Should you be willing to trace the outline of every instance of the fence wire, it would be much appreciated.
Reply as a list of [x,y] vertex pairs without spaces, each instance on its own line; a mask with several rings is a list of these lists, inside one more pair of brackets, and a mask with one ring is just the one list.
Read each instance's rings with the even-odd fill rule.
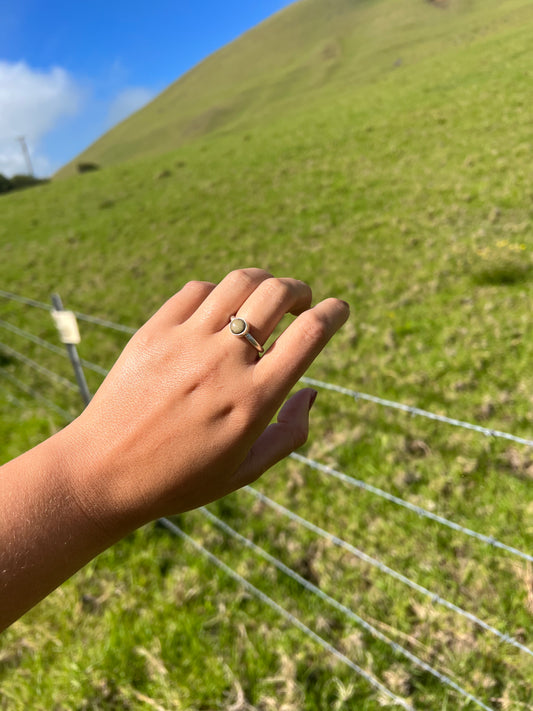
[[454,426],[471,430],[490,437],[501,438],[531,447],[533,447],[533,440],[516,436],[512,434],[490,428],[485,427],[465,421],[437,414],[418,408],[353,390],[319,380],[307,377],[302,377],[301,382],[310,385],[349,396],[356,400],[365,400],[386,407],[403,411],[415,416],[419,416]]
[[512,636],[501,632],[476,616],[426,588],[374,558],[365,553],[348,542],[334,535],[276,502],[252,487],[247,486],[243,489],[271,508],[339,547],[349,552],[356,557],[428,598],[435,605],[440,605],[461,616],[495,636],[501,641],[509,644],[533,657],[533,650],[522,644]]
[[506,544],[494,538],[462,526],[444,517],[440,516],[363,481],[350,476],[331,467],[294,452],[289,457],[327,475],[335,478],[353,487],[359,488],[413,512],[419,516],[432,520],[451,529],[476,539],[495,548],[499,548],[513,555],[521,558],[529,562],[533,562],[533,556]]
[[[361,551],[350,544],[270,499],[256,489],[248,486],[244,489],[271,508],[379,570],[427,597],[431,602],[447,608],[528,655],[533,656],[533,651],[511,636],[503,633],[467,611],[425,588],[414,581]],[[445,674],[440,672],[389,638],[351,610],[329,596],[304,578],[233,529],[204,508],[200,511],[215,524],[323,600],[348,616],[350,620],[403,656],[473,703],[488,711],[492,710]],[[172,532],[188,542],[205,555],[216,565],[325,649],[342,661],[374,687],[403,708],[414,710],[405,700],[398,697],[373,676],[354,663],[323,638],[229,567],[167,519],[161,519],[161,523]],[[307,466],[401,506],[413,512],[527,561],[533,563],[533,556],[486,535],[464,527],[355,478],[294,452],[292,458]],[[533,440],[421,409],[308,377],[302,377],[300,382],[348,396],[355,400],[365,400],[375,404],[480,433],[487,436],[505,439],[531,447]],[[32,397],[39,400],[69,421],[73,419],[72,415],[0,367],[0,375]],[[74,384],[0,342],[0,349],[57,382],[76,390]],[[68,357],[63,349],[0,319],[0,326],[63,357]],[[137,329],[78,312],[74,312],[78,319],[100,326],[132,335]],[[0,290],[0,297],[51,312],[53,307],[45,303]],[[81,360],[83,366],[104,377],[110,371],[87,360]]]
[[[355,486],[414,512],[418,515],[432,520],[449,528],[474,538],[491,546],[505,551],[533,563],[533,556],[508,545],[492,536],[488,536],[463,526],[389,493],[363,481],[296,453],[291,453],[290,457],[328,475],[336,478],[350,485]],[[34,342],[64,357],[68,357],[64,350],[0,319],[0,326]],[[89,361],[80,358],[82,365],[95,372],[105,377],[110,371]],[[302,378],[303,382],[314,384],[322,381],[313,381],[307,378]]]
[[56,383],[76,392],[78,392],[78,388],[76,384],[69,380],[48,369],[12,348],[6,344],[0,342],[0,349],[10,357],[12,357],[27,365]]
[[[117,331],[131,335],[135,333],[137,329],[96,317],[79,312],[74,311],[75,316],[80,320]],[[55,309],[52,305],[24,297],[0,289],[0,297],[27,305],[43,309],[50,312]]]
[[204,555],[212,562],[251,593],[285,618],[301,631],[349,667],[376,689],[382,693],[396,704],[409,711],[416,711],[411,705],[388,689],[378,680],[347,657],[335,647],[325,640],[285,609],[223,562],[199,543],[189,536],[180,528],[167,519],[158,519],[161,524],[173,533],[189,543],[198,551]]
[[[458,427],[471,430],[489,437],[506,439],[526,446],[533,447],[533,440],[495,429],[487,428],[477,424],[438,414],[419,408],[340,386],[305,376],[300,379],[300,382],[348,396],[356,400],[365,400],[386,407],[403,411],[412,415],[426,418]],[[98,325],[123,332],[131,335],[135,333],[137,329],[118,323],[98,318],[79,312],[74,312],[78,319]],[[47,304],[2,290],[0,290],[0,297],[16,301],[25,304],[51,311],[52,307]]]
[[41,402],[61,416],[69,422],[73,421],[74,417],[68,412],[60,407],[37,391],[27,385],[11,374],[4,368],[0,366],[0,376],[4,378],[21,390],[35,399]]
[[318,587],[298,574],[292,569],[231,527],[204,507],[198,509],[216,526],[248,548],[252,550],[314,595],[341,612],[353,622],[362,628],[372,636],[387,645],[396,653],[408,659],[415,665],[432,675],[443,684],[451,688],[465,698],[487,711],[494,711],[490,707],[486,706],[481,700],[474,696],[447,676],[428,664],[399,644],[390,639],[375,627],[344,605],[324,592]]
[[[501,632],[479,618],[420,585],[406,576],[394,570],[345,541],[332,534],[267,497],[256,489],[247,486],[243,488],[268,506],[336,545],[346,550],[360,559],[429,598],[433,604],[439,604],[464,617],[497,637],[502,641],[508,643],[533,657],[533,651],[511,636]],[[37,392],[27,386],[2,368],[0,368],[0,374],[30,395],[46,404],[69,421],[74,420],[73,416]]]
[[[0,327],[1,327],[15,334],[65,358],[69,357],[64,348],[61,348],[45,340],[17,327],[10,323],[0,318]],[[109,371],[102,367],[89,361],[82,359],[80,359],[81,364],[86,368],[105,377]]]

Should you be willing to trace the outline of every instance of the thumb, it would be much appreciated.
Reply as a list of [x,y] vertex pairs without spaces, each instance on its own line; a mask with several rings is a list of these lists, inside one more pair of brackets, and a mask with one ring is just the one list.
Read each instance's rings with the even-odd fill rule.
[[259,478],[265,471],[301,446],[307,441],[309,426],[309,412],[317,396],[317,391],[307,388],[298,392],[289,398],[278,413],[277,422],[269,425],[256,441],[250,450],[246,458],[235,474],[235,488],[239,488]]

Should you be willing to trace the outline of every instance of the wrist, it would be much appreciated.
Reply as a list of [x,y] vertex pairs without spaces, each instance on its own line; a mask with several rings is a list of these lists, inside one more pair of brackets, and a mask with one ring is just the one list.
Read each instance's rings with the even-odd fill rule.
[[134,487],[122,485],[127,479],[121,476],[120,470],[123,457],[97,434],[92,432],[90,425],[82,415],[51,439],[57,437],[51,457],[62,462],[60,475],[65,494],[77,508],[103,549],[111,545],[149,520],[142,516]]
[[38,446],[42,467],[48,478],[65,520],[71,527],[73,536],[82,536],[94,542],[95,548],[102,550],[112,544],[112,529],[105,526],[105,516],[99,510],[99,499],[92,490],[91,482],[95,480],[95,460],[88,455],[86,444],[78,435],[77,428],[73,427],[75,421]]

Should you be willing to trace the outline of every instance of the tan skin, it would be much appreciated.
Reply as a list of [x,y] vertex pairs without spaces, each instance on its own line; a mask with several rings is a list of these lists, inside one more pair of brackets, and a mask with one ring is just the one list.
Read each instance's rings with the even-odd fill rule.
[[[0,475],[0,629],[5,628],[96,555],[139,526],[157,518],[190,510],[219,498],[251,482],[307,440],[309,411],[316,393],[308,388],[293,395],[279,411],[276,423],[269,424],[293,386],[347,318],[349,310],[345,302],[330,298],[311,308],[311,289],[300,280],[275,278],[261,269],[244,269],[229,273],[221,283],[189,282],[135,334],[87,408],[74,422],[35,448],[2,467]],[[289,312],[298,315],[261,358],[248,340],[231,335],[227,324],[235,313],[250,321],[255,339],[264,344],[284,315]]]

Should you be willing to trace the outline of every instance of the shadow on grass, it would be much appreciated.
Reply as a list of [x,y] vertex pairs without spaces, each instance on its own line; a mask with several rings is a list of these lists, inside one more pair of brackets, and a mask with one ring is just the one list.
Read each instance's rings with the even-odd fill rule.
[[505,286],[519,284],[528,281],[533,273],[533,269],[530,263],[504,263],[487,265],[482,268],[475,270],[472,274],[473,281],[478,285],[484,285],[495,286],[500,285]]

